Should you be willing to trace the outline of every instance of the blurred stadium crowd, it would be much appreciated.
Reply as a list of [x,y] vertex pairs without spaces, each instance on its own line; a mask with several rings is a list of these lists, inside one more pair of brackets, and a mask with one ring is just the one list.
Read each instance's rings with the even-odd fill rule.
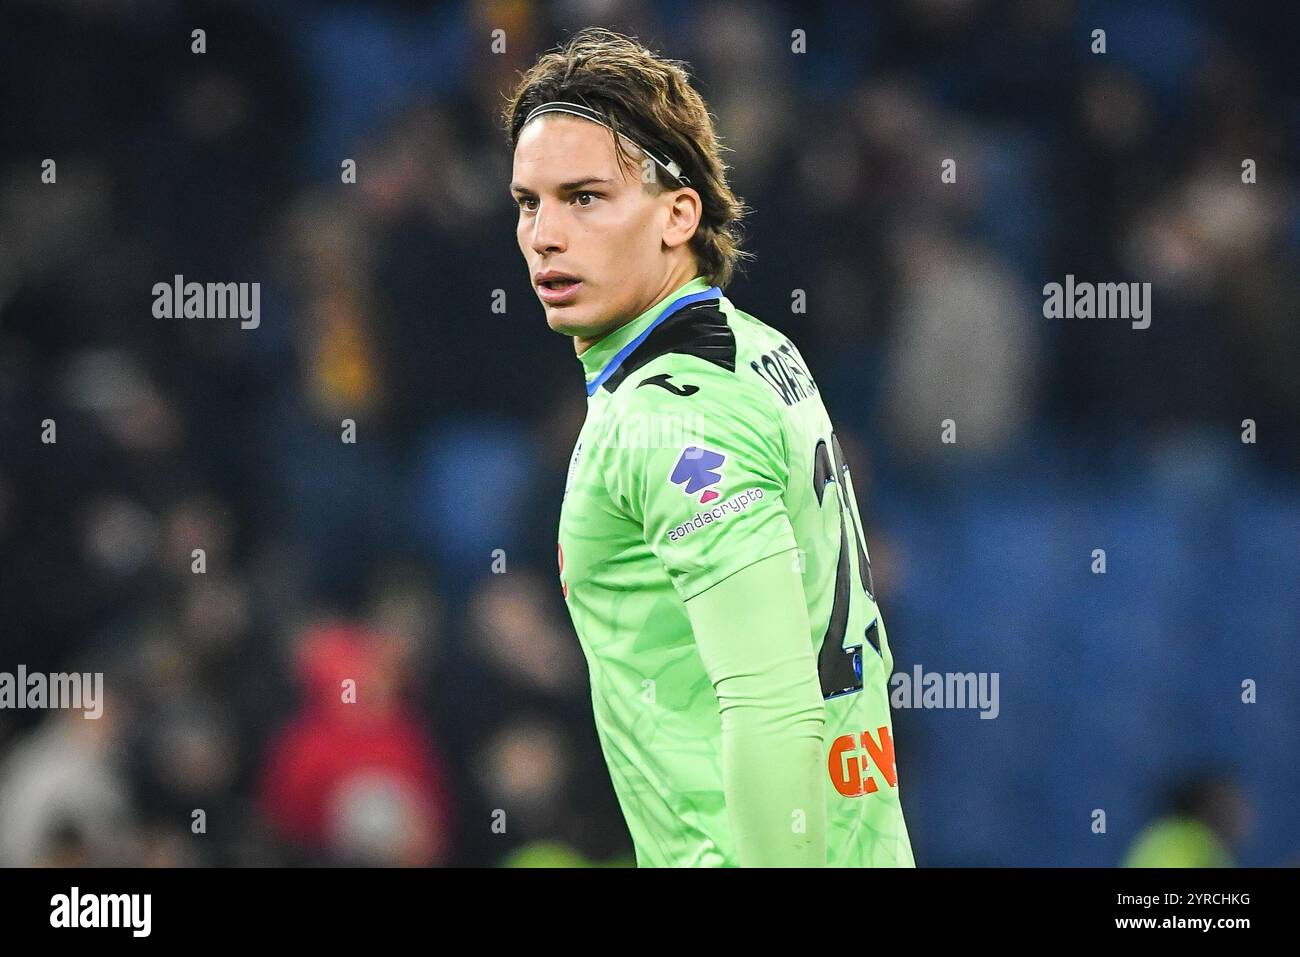
[[[691,62],[731,154],[757,260],[727,291],[737,306],[790,333],[811,363],[854,469],[897,668],[1001,673],[1002,713],[896,711],[901,786],[919,864],[1119,864],[1142,827],[1164,811],[1198,818],[1236,863],[1295,863],[1300,847],[1295,741],[1300,740],[1300,492],[1300,202],[1299,7],[1035,0],[894,0],[877,4],[644,2],[496,3],[13,0],[0,19],[0,670],[104,671],[105,717],[0,710],[0,864],[629,864],[632,854],[592,727],[585,667],[554,581],[554,538],[564,471],[585,407],[573,346],[547,329],[514,242],[508,153],[496,117],[515,74],[573,29],[599,21]],[[1043,319],[1041,287],[1065,277],[1153,283],[1153,324]],[[178,274],[199,281],[260,281],[263,322],[152,318],[151,287]],[[1214,794],[1161,803],[1168,781],[1196,771],[1218,772]],[[57,186],[39,181],[44,158],[57,159]],[[957,445],[939,442],[942,419],[957,421]],[[1094,27],[1107,30],[1107,54],[1089,52]],[[357,680],[357,703],[339,702],[342,679]],[[1242,680],[1258,681],[1258,704],[1241,703]],[[191,53],[191,29],[206,29],[207,53]],[[808,53],[789,52],[793,29],[806,30]],[[1107,574],[1092,574],[1093,548],[1107,550]],[[1242,159],[1257,162],[1258,183],[1241,183]],[[939,180],[945,158],[957,159],[957,183]],[[355,186],[339,179],[345,158],[357,160]],[[1240,441],[1244,418],[1257,422],[1258,443]],[[793,290],[807,292],[807,314],[791,313]],[[340,442],[340,421],[351,418],[358,442]]]

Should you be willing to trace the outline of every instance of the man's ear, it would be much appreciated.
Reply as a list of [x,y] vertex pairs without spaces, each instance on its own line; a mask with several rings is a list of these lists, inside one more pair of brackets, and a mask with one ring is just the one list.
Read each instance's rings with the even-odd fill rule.
[[675,248],[689,242],[698,229],[702,214],[702,201],[697,191],[690,187],[684,187],[667,193],[669,203],[667,220],[663,234],[663,243],[670,248]]

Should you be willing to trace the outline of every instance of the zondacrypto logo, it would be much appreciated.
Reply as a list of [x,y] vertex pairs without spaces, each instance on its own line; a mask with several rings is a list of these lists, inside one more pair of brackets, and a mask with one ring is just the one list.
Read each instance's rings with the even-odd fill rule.
[[762,488],[754,487],[737,494],[707,510],[697,511],[692,518],[670,530],[667,537],[671,541],[675,542],[706,526],[742,513],[751,504],[763,498],[764,494]]
[[102,716],[103,673],[54,673],[28,672],[25,665],[19,665],[16,673],[0,672],[0,709],[76,709],[83,710],[83,718],[97,719]]

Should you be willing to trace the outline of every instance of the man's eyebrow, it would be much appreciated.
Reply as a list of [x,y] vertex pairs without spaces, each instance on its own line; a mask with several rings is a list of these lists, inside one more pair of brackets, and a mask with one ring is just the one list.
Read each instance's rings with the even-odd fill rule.
[[[616,181],[612,179],[592,176],[560,184],[557,191],[563,193],[574,191],[590,185],[615,185]],[[516,183],[512,183],[510,188],[512,193],[523,195],[536,195],[533,190]]]

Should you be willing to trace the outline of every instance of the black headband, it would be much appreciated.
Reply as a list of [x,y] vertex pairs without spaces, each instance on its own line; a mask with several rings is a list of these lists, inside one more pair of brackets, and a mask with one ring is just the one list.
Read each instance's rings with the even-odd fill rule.
[[[520,126],[520,130],[536,117],[552,112],[561,112],[587,119],[613,131],[613,128],[599,112],[585,105],[566,101],[551,101],[540,105],[531,111]],[[689,178],[682,174],[680,165],[666,156],[660,157],[626,134],[619,133],[624,136],[671,176],[686,185],[690,184]]]

